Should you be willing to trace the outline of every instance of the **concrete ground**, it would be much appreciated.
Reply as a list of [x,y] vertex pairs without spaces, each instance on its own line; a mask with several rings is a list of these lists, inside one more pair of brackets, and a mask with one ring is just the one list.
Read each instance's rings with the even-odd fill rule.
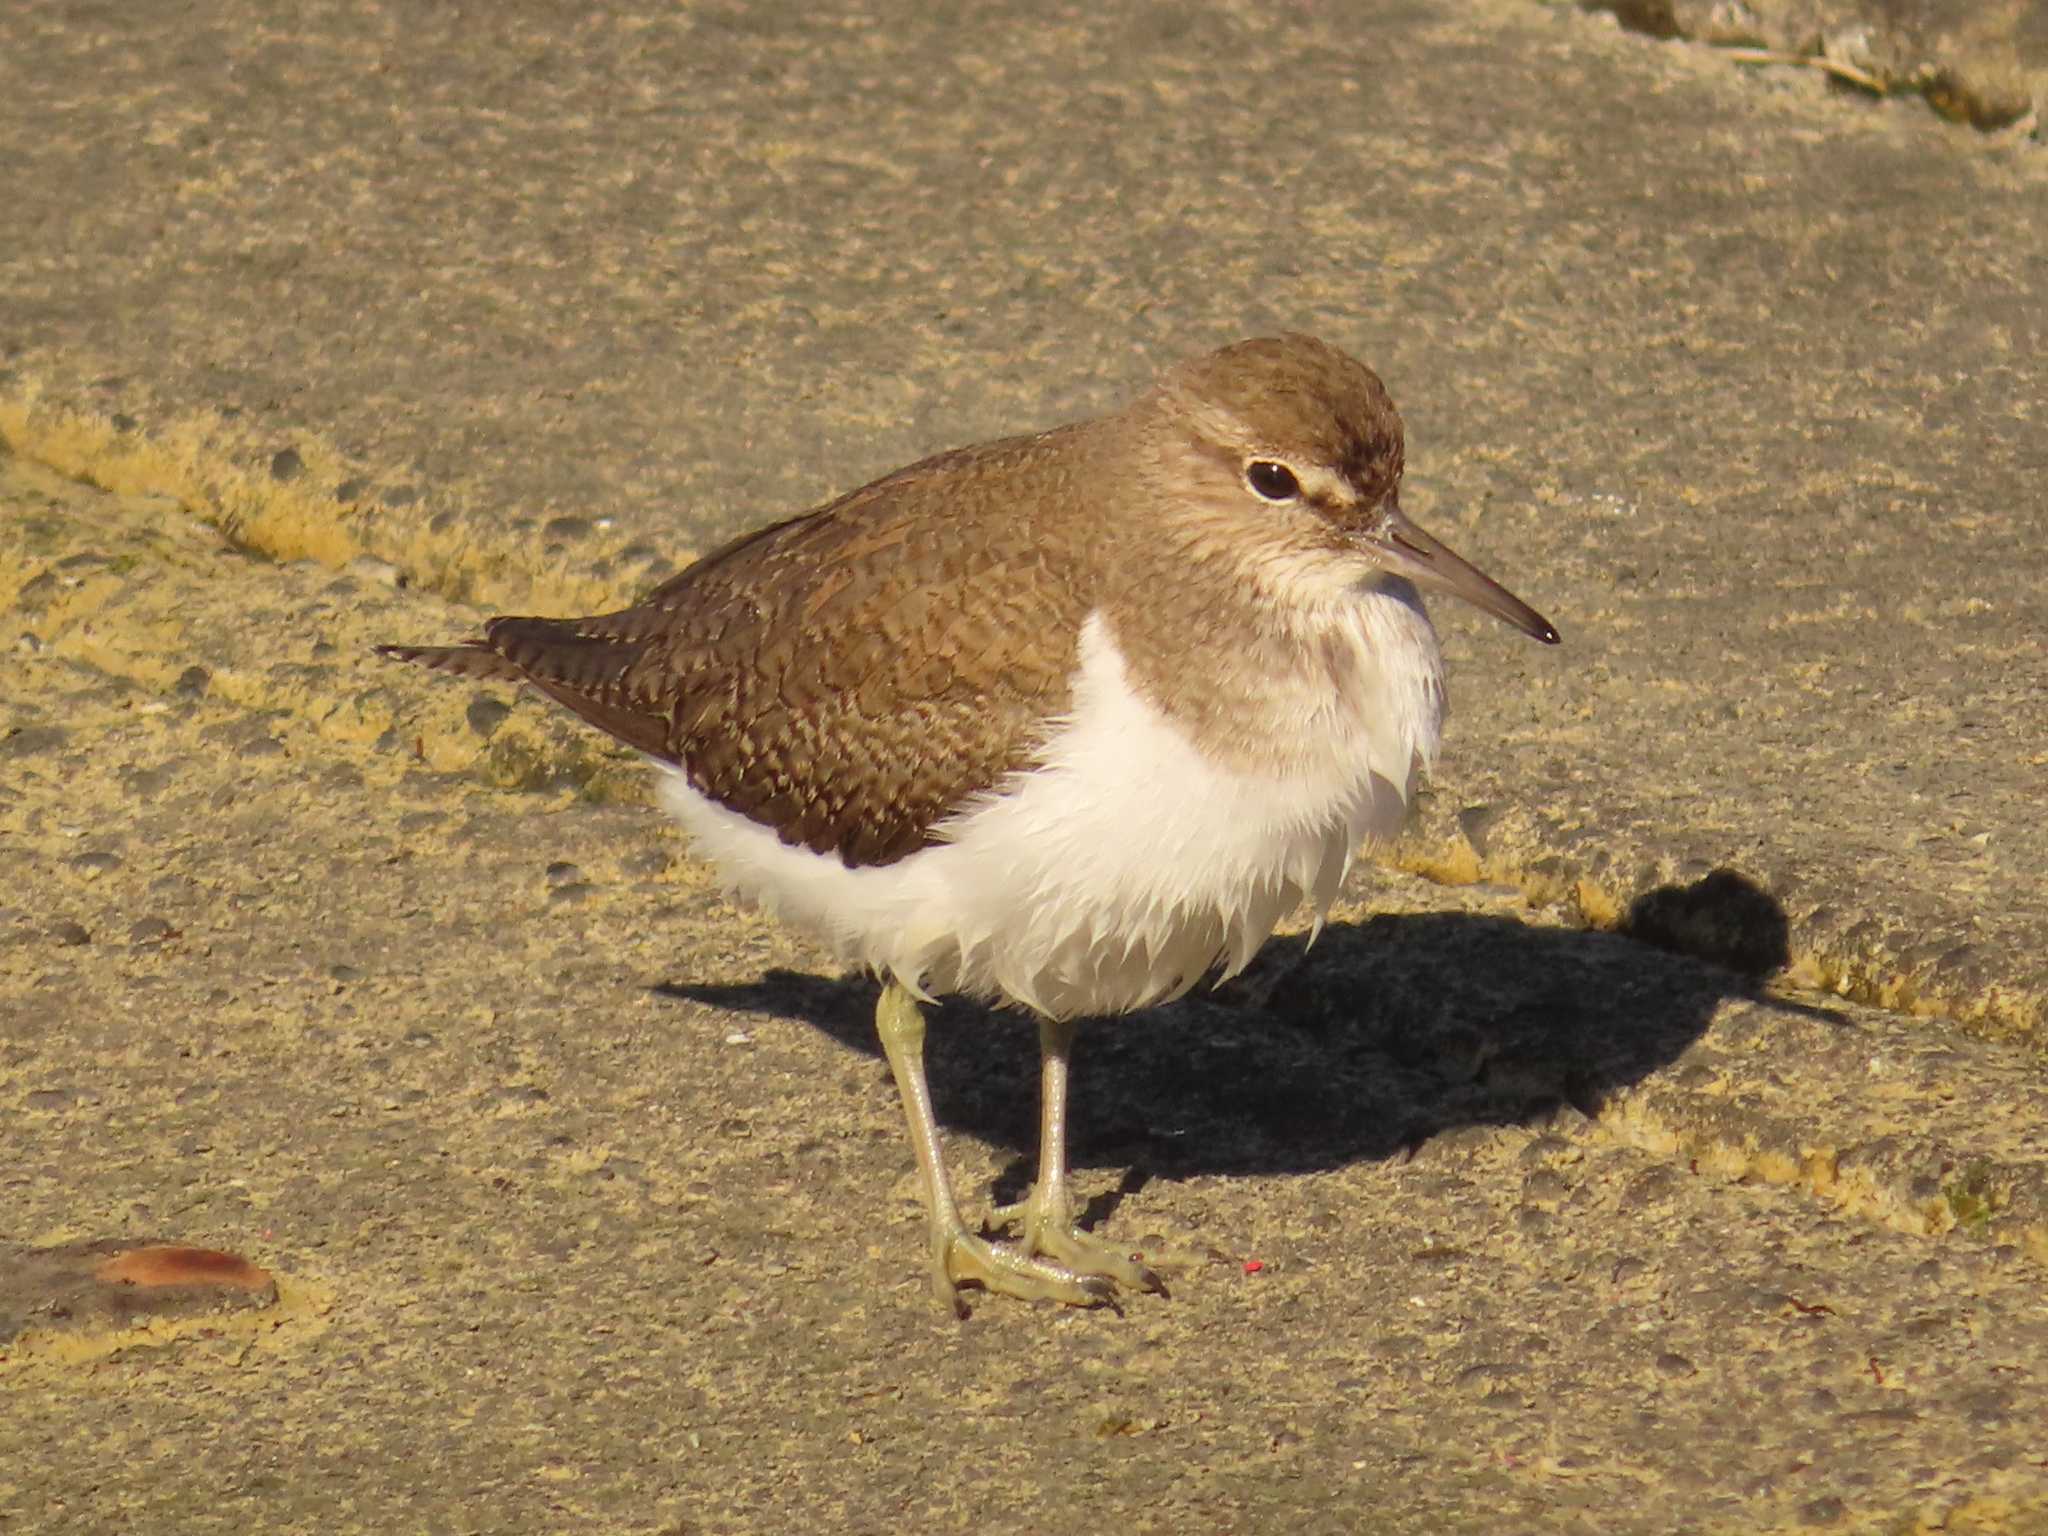
[[[271,8],[44,4],[9,21],[0,66],[0,1214],[0,1525],[19,1530],[759,1532],[898,1529],[1520,1532],[2048,1530],[2047,748],[2048,168],[2040,142],[1620,30],[1610,18],[1519,4],[848,12],[777,6]],[[371,643],[458,636],[487,609],[551,612],[618,601],[719,539],[935,449],[1102,409],[1187,352],[1284,325],[1312,329],[1376,364],[1409,420],[1409,509],[1555,619],[1561,650],[1441,610],[1456,711],[1444,760],[1407,839],[1353,881],[1322,940],[1278,939],[1241,982],[1082,1036],[1075,1148],[1092,1215],[1167,1273],[1173,1294],[1087,1314],[985,1300],[960,1324],[931,1306],[901,1115],[868,1030],[873,988],[723,896],[647,804],[639,767],[536,704],[377,663]],[[963,1189],[1009,1199],[1029,1176],[1035,1065],[1026,1021],[949,1005],[933,1025],[933,1083]]]

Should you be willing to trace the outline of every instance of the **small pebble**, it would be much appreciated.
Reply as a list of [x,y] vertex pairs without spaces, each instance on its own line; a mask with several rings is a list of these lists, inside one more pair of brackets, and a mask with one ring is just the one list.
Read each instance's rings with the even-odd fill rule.
[[348,573],[360,579],[395,590],[407,585],[404,573],[398,566],[389,561],[366,555],[362,555],[351,560],[346,567]]
[[480,737],[486,739],[490,738],[512,712],[511,706],[504,701],[486,696],[480,695],[469,703],[466,710],[466,720],[471,730]]

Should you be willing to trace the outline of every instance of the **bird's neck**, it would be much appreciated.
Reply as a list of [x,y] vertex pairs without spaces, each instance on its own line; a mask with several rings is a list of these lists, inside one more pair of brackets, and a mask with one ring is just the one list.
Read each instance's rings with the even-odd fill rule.
[[1102,611],[1135,688],[1212,757],[1242,770],[1281,777],[1339,771],[1365,753],[1403,759],[1411,748],[1424,762],[1433,756],[1443,713],[1443,667],[1436,635],[1413,587],[1361,563],[1240,548],[1131,568]]

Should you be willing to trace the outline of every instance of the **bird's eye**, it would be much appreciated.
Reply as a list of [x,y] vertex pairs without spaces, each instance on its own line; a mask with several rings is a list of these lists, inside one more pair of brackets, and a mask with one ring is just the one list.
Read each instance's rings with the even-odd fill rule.
[[1254,460],[1246,466],[1245,477],[1252,490],[1264,499],[1277,502],[1291,500],[1298,496],[1301,488],[1297,476],[1285,465],[1274,461]]

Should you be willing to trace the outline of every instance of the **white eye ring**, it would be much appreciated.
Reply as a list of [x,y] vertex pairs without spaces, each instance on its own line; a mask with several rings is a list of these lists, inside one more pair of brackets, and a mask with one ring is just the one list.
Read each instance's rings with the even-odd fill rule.
[[1246,465],[1244,471],[1245,482],[1255,494],[1268,501],[1281,502],[1293,500],[1299,497],[1301,488],[1298,478],[1287,465],[1271,459],[1254,459]]

